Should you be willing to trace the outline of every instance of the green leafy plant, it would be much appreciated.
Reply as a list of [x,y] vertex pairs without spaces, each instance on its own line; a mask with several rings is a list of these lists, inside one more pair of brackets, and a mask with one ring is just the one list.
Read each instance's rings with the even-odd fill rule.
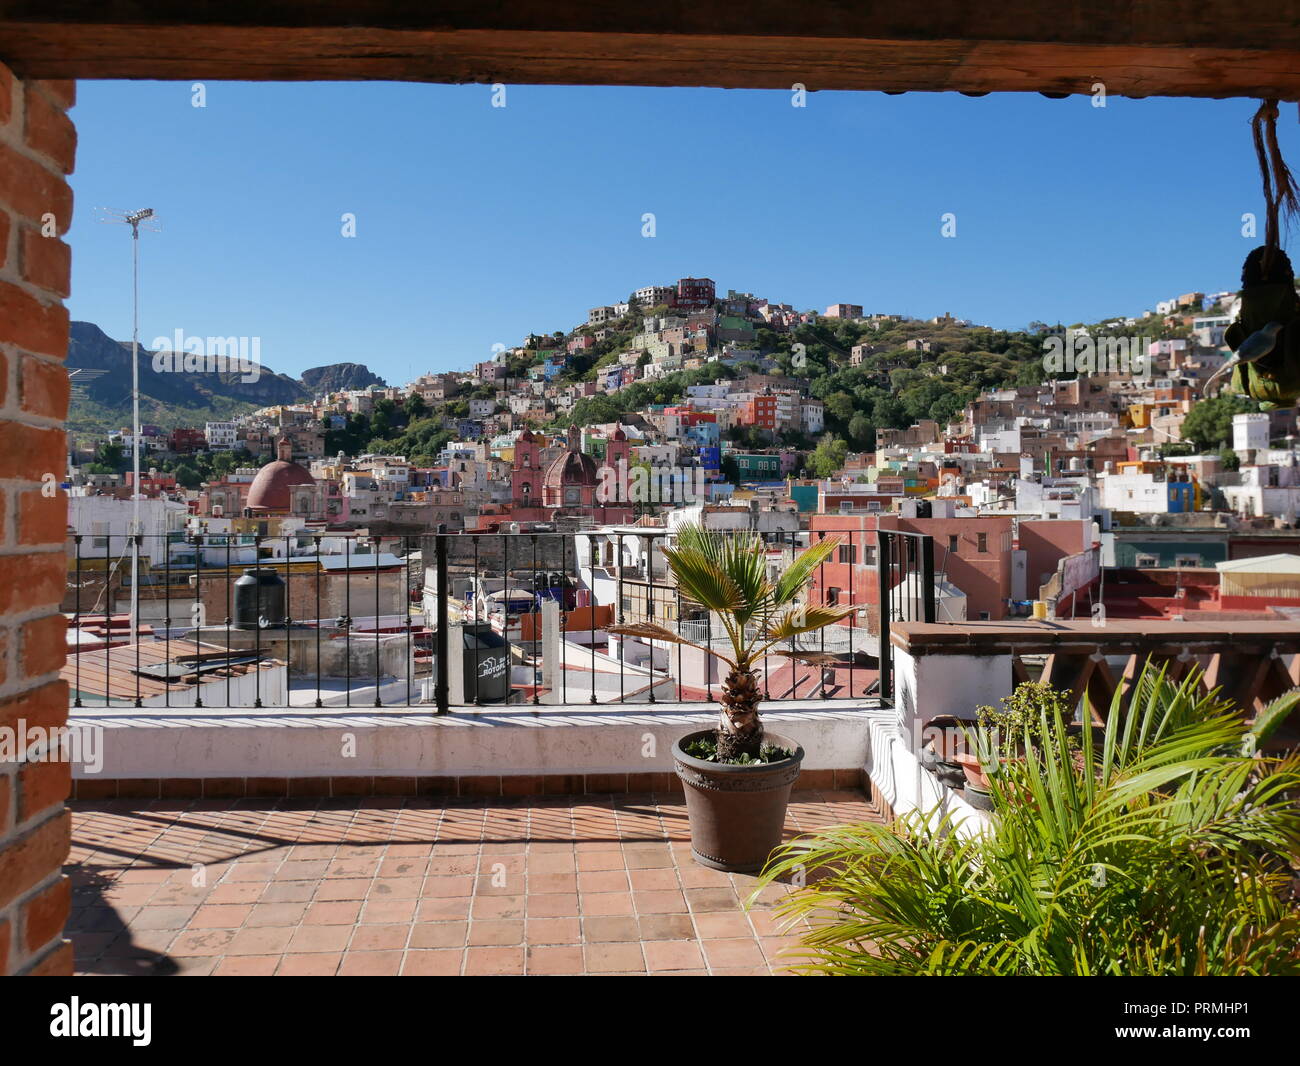
[[1133,684],[1117,692],[1101,730],[1085,722],[1077,736],[1064,717],[1039,706],[1038,733],[1032,742],[1026,725],[1022,759],[1010,760],[990,780],[993,811],[983,826],[934,811],[908,813],[890,825],[836,826],[785,846],[765,872],[762,884],[813,869],[820,878],[786,897],[778,909],[788,922],[808,921],[795,969],[810,973],[884,975],[1233,975],[1300,973],[1300,915],[1291,896],[1292,863],[1300,845],[1300,756],[1266,757],[1256,754],[1255,736],[1231,704],[1203,690],[1197,672],[1176,684],[1149,664]]
[[721,660],[730,667],[721,689],[722,712],[717,733],[717,762],[734,762],[747,755],[752,761],[761,758],[763,728],[759,714],[762,690],[754,669],[771,648],[800,634],[812,632],[850,616],[855,608],[804,604],[797,601],[816,570],[838,546],[838,538],[826,538],[801,553],[776,581],[769,578],[765,544],[756,533],[708,530],[695,523],[678,529],[674,544],[662,550],[683,597],[717,616],[729,644],[731,655],[687,639],[677,632],[652,622],[610,627],[612,633],[691,646]]

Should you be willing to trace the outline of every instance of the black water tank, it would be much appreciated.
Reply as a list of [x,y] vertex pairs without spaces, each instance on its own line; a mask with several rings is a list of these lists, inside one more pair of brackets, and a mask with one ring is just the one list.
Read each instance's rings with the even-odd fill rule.
[[259,628],[259,619],[265,619],[268,625],[283,626],[286,616],[286,585],[276,569],[269,568],[247,568],[234,585],[234,612],[233,621],[236,628],[250,630]]

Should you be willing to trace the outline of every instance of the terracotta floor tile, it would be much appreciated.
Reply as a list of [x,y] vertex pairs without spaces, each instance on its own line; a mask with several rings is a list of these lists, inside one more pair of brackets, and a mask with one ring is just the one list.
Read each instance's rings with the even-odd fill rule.
[[702,941],[706,957],[711,969],[743,967],[759,967],[765,965],[766,960],[755,938],[736,938],[707,940]]
[[397,976],[402,968],[403,956],[402,951],[348,951],[344,956],[338,971],[338,976]]
[[245,921],[254,908],[247,904],[212,904],[199,907],[194,913],[188,924],[188,928],[193,929],[213,928],[218,929],[238,929]]
[[260,901],[266,903],[291,902],[305,902],[313,899],[318,886],[318,882],[306,881],[290,881],[288,882],[275,882],[265,886],[264,890],[260,897]]
[[534,918],[530,910],[526,923],[525,936],[525,943],[531,945],[559,946],[582,943],[581,924],[579,918]]
[[576,893],[547,893],[545,894],[528,894],[525,903],[527,918],[557,917],[576,917],[581,911],[581,897]]
[[694,939],[696,934],[691,916],[683,914],[647,914],[639,916],[640,940],[667,940]]
[[461,948],[466,945],[469,926],[466,922],[449,922],[420,923],[411,927],[409,947],[413,949],[442,948]]
[[308,908],[307,902],[264,902],[253,906],[245,924],[248,927],[265,927],[296,926],[301,924]]
[[523,920],[475,920],[469,925],[468,942],[470,946],[512,946],[524,943],[524,928],[525,924]]
[[589,916],[582,919],[581,929],[584,942],[588,943],[609,942],[635,942],[641,940],[641,932],[637,919],[632,916]]
[[410,922],[415,914],[420,901],[413,899],[390,899],[372,896],[365,901],[359,921],[364,924],[389,924],[397,922]]
[[539,975],[579,975],[585,973],[583,948],[579,945],[565,946],[540,946],[530,945],[527,949],[526,963],[527,973]]
[[467,897],[473,893],[474,885],[474,877],[466,876],[435,876],[426,879],[423,884],[422,894],[425,899],[431,896],[438,897]]
[[416,921],[442,921],[468,918],[471,900],[467,895],[466,897],[436,898],[424,898],[417,903],[416,914]]
[[372,881],[364,879],[340,879],[327,879],[320,882],[314,891],[313,899],[317,901],[362,900],[367,897]]
[[169,948],[169,953],[174,956],[200,957],[224,955],[228,946],[235,936],[235,930],[194,930],[180,933],[173,940]]
[[[577,869],[580,873],[587,872],[615,870],[622,871],[625,867],[621,849],[596,851],[577,851]],[[582,849],[580,843],[577,848]]]
[[628,892],[631,886],[627,873],[621,868],[614,870],[580,872],[577,876],[577,889],[583,893],[612,892]]
[[270,976],[276,973],[282,957],[278,955],[240,956],[233,955],[223,958],[212,971],[213,976]]
[[332,901],[312,903],[307,909],[303,918],[303,925],[352,925],[357,923],[362,907],[361,901]]
[[186,928],[190,919],[196,912],[197,908],[192,906],[181,907],[173,906],[147,906],[142,908],[133,921],[133,927],[143,929],[161,929],[180,930]]
[[[791,891],[780,883],[763,889],[751,911],[740,907],[759,883],[753,875],[728,875],[698,866],[691,857],[684,807],[671,795],[464,799],[375,797],[292,800],[264,799],[74,803],[72,859],[67,866],[74,894],[68,927],[79,973],[98,975],[202,975],[459,974],[744,975],[784,971],[781,950],[798,944],[798,930],[786,935],[771,906]],[[815,826],[876,817],[857,795],[803,792],[789,810],[787,836]]]
[[644,972],[646,968],[642,952],[642,946],[638,943],[606,943],[594,944],[590,943],[585,946],[585,961],[588,972],[595,973],[630,972]]
[[672,868],[657,868],[655,869],[640,869],[632,870],[629,875],[631,886],[634,891],[651,891],[676,890],[680,888],[677,872]]
[[467,975],[501,975],[522,974],[524,970],[524,949],[520,947],[475,947],[467,949],[464,972]]
[[487,919],[522,918],[524,914],[524,896],[478,896],[472,900],[470,912],[473,919]]
[[751,938],[755,935],[746,915],[737,910],[735,913],[722,911],[718,912],[698,913],[694,916],[695,926],[700,939]]
[[226,955],[258,955],[274,953],[278,954],[283,953],[295,933],[294,927],[278,927],[250,928],[246,927],[235,934],[225,950]]
[[441,950],[408,950],[400,974],[415,976],[460,976],[464,959],[464,953],[461,949]]
[[666,913],[685,913],[687,909],[686,898],[680,890],[672,891],[634,891],[632,895],[635,908],[638,914]]
[[348,952],[401,950],[405,949],[411,930],[410,925],[404,923],[389,925],[362,925],[357,927],[348,946]]
[[424,881],[424,877],[409,877],[405,878],[378,878],[373,881],[367,898],[371,900],[379,899],[385,900],[409,899],[414,900],[420,898]]
[[579,899],[583,916],[632,915],[636,913],[633,906],[632,894],[623,892],[602,892],[604,893],[584,894]]
[[700,888],[685,890],[685,897],[692,912],[738,912],[740,908],[740,898],[732,888]]
[[341,953],[320,952],[307,954],[287,954],[283,956],[276,972],[277,976],[333,976],[336,972],[342,957]]
[[704,960],[698,944],[692,941],[675,940],[673,941],[649,941],[642,944],[647,966],[653,972],[671,970],[696,969],[704,967]]
[[294,933],[286,949],[287,953],[340,952],[346,948],[354,929],[348,926],[301,926]]

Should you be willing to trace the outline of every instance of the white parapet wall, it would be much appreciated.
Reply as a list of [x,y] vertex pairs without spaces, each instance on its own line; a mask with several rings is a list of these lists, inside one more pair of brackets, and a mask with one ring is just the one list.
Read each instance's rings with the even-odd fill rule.
[[[369,776],[380,777],[635,773],[672,771],[672,742],[691,731],[712,727],[717,716],[693,704],[660,704],[650,707],[607,709],[585,713],[580,708],[504,708],[439,716],[416,709],[298,709],[252,712],[247,709],[143,710],[72,713],[71,726],[99,728],[102,755],[96,776],[107,779],[264,777],[285,778]],[[769,704],[763,716],[768,731],[794,740],[804,747],[806,770],[852,769],[866,766],[870,719],[863,705],[841,701],[801,701],[778,710]],[[74,765],[73,777],[92,777],[85,767]]]

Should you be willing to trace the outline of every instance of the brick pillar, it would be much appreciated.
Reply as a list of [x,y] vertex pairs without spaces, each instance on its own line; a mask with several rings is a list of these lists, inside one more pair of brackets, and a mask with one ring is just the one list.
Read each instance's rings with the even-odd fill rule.
[[[61,301],[69,294],[70,250],[61,238],[71,224],[72,196],[66,177],[73,167],[76,135],[66,112],[74,100],[74,82],[21,81],[0,63],[0,727],[12,741],[20,722],[27,731],[64,725],[69,707],[66,684],[57,679],[65,658],[65,621],[58,612],[66,580],[66,498],[57,487],[65,472],[68,381],[64,366],[69,334],[68,314]],[[70,849],[70,818],[65,806],[70,780],[68,763],[42,761],[40,748],[17,763],[12,743],[0,752],[0,974],[63,975],[72,973],[72,945],[62,937],[70,899],[69,884],[61,869]]]

